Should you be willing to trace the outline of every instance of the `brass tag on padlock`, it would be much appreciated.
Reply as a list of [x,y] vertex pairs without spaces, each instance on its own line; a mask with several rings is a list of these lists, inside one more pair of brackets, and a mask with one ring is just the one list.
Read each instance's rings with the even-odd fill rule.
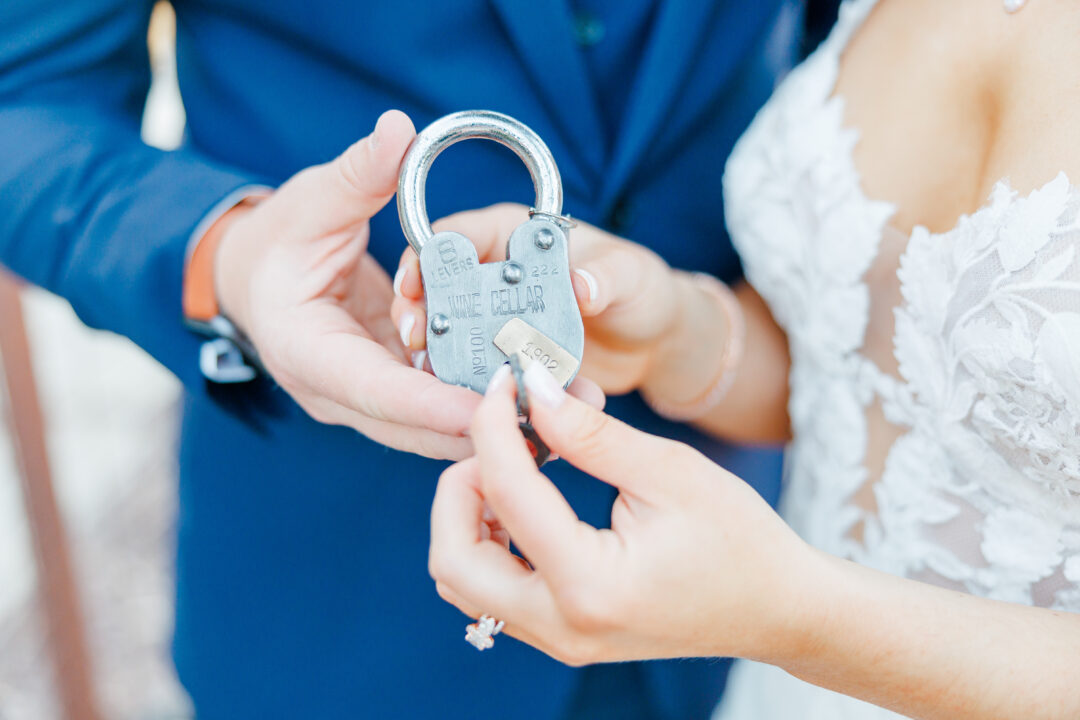
[[523,369],[527,369],[533,362],[538,362],[553,375],[560,384],[565,386],[573,379],[580,364],[578,360],[552,339],[519,318],[513,318],[506,323],[494,338],[494,345],[508,356],[516,353],[521,359]]

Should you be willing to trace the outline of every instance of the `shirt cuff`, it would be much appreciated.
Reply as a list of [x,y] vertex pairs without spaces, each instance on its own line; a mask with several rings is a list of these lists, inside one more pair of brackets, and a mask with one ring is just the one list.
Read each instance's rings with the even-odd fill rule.
[[213,282],[213,257],[218,236],[211,237],[211,229],[228,212],[245,201],[264,198],[274,191],[271,187],[253,184],[240,187],[227,195],[212,207],[196,226],[188,241],[185,254],[183,289],[183,310],[185,319],[206,322],[218,315],[218,307]]

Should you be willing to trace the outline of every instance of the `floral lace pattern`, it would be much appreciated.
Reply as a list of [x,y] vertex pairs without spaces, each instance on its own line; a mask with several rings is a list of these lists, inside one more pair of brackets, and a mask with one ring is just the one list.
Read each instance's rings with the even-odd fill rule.
[[[880,259],[895,206],[865,197],[853,155],[859,131],[845,126],[843,97],[833,96],[842,51],[876,0],[848,0],[827,42],[785,80],[737,145],[724,176],[728,225],[750,280],[787,333],[792,360],[789,409],[795,437],[788,450],[782,513],[806,540],[824,550],[894,574],[1006,601],[1080,612],[1080,256],[1080,191],[1062,174],[1024,198],[1000,181],[985,206],[940,235],[917,227],[898,250],[898,267],[885,266],[898,284],[898,297],[885,309],[896,324],[886,353],[894,371],[867,349],[870,309],[883,295],[872,269]],[[739,663],[718,716],[722,718],[894,718],[895,714],[805,683],[765,664]],[[866,449],[884,431],[890,438],[878,461]]]

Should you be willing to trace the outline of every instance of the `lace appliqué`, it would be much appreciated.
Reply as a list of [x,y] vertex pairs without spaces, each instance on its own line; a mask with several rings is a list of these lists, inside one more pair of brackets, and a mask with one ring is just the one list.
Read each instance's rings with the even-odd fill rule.
[[[843,98],[833,95],[843,48],[875,4],[874,0],[846,1],[834,32],[810,58],[790,74],[735,147],[723,183],[729,229],[749,278],[787,334],[792,359],[789,408],[794,438],[788,450],[782,512],[794,529],[818,548],[891,573],[986,597],[1080,613],[1080,190],[1063,174],[1023,198],[1002,180],[984,207],[938,235],[919,227],[900,241],[896,255],[882,253],[894,206],[865,197],[852,153],[859,131],[844,125]],[[720,713],[721,718],[894,718],[891,712],[801,682],[769,666],[739,663]],[[865,347],[871,310],[887,296],[877,285],[894,258],[897,297],[882,307],[896,321],[892,337],[882,336],[891,369]],[[887,437],[879,457],[868,457],[868,446]]]
[[[953,515],[921,519],[922,535],[947,552],[947,563],[933,571],[967,591],[1004,600],[1078,611],[1076,583],[1066,575],[1065,560],[1080,557],[1080,259],[1075,251],[1080,240],[1080,194],[1064,174],[1022,199],[1004,181],[995,187],[988,205],[945,234],[934,235],[921,228],[914,231],[899,270],[904,302],[896,311],[896,354],[906,387],[885,409],[892,419],[912,428],[909,434],[944,451],[945,473],[935,473],[935,494],[953,506]],[[909,482],[910,471],[893,478],[892,462],[880,482],[888,486]],[[904,454],[904,448],[893,447],[889,461]]]

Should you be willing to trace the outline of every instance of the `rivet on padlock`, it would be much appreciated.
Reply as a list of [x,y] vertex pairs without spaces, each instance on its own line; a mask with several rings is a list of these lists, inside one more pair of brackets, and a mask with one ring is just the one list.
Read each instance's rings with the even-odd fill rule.
[[[465,111],[442,117],[419,133],[405,158],[400,175],[397,202],[403,233],[419,256],[428,310],[428,356],[435,374],[444,381],[483,392],[495,370],[513,354],[519,355],[523,367],[538,361],[566,386],[576,374],[583,352],[584,332],[570,277],[568,254],[570,221],[562,216],[562,184],[551,152],[535,132],[511,117],[490,111]],[[513,231],[508,241],[506,262],[479,263],[473,242],[456,232],[433,233],[426,211],[426,179],[434,159],[448,146],[468,138],[491,139],[513,150],[529,170],[537,195],[528,220]]]
[[536,235],[535,240],[537,247],[543,250],[549,250],[554,243],[555,239],[554,234],[546,228],[541,228]]
[[524,274],[523,269],[517,263],[508,261],[503,265],[502,276],[506,283],[511,284],[516,284],[522,281]]
[[448,318],[441,313],[436,313],[431,318],[430,324],[431,330],[435,335],[444,335],[450,328],[450,322]]

